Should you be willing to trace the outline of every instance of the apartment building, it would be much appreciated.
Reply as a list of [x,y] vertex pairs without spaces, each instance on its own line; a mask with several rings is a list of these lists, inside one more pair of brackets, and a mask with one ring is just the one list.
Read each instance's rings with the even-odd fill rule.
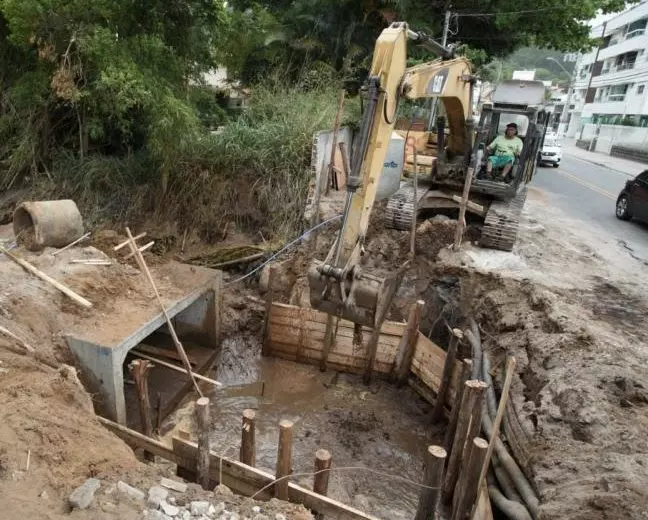
[[598,127],[599,133],[601,125],[606,125],[640,128],[648,126],[648,0],[644,0],[620,13],[603,24],[593,27],[591,36],[601,41],[600,47],[592,49],[589,53],[581,55],[575,70],[573,82],[573,109],[570,114],[570,119],[567,136],[583,137],[583,132],[591,133],[593,127]]

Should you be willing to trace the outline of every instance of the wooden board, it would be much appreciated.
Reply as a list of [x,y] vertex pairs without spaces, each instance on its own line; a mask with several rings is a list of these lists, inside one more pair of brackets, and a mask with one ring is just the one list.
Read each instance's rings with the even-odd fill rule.
[[[247,496],[251,496],[274,481],[274,475],[236,461],[226,459],[211,451],[210,456],[210,478],[217,483],[222,478],[223,484],[238,492]],[[291,482],[289,486],[289,498],[291,502],[302,504],[306,507],[331,519],[350,520],[377,520],[376,518],[359,510],[327,497],[297,485]],[[195,458],[197,450],[197,443],[173,437],[173,453],[182,460],[192,461],[190,466],[185,469],[195,470]],[[264,491],[255,498],[268,499],[272,497],[272,487]]]
[[[323,355],[327,315],[311,309],[277,303],[273,303],[270,309],[269,325],[267,334],[269,353],[284,359],[318,365]],[[330,350],[328,359],[332,368],[353,373],[362,373],[366,364],[366,348],[371,332],[370,328],[362,326],[358,339],[354,323],[341,319],[337,328],[337,334]],[[386,322],[382,325],[376,357],[376,372],[387,374],[392,372],[405,324],[404,323]]]
[[[446,352],[432,341],[419,332],[419,336],[416,347],[412,364],[412,373],[416,375],[426,386],[436,393],[439,387],[445,362]],[[446,404],[451,406],[454,401],[456,395],[457,385],[461,371],[462,361],[456,359],[449,390],[446,396]]]
[[[154,439],[145,436],[124,426],[98,416],[99,421],[129,445],[138,448],[143,448],[156,455],[174,463],[188,471],[195,471],[197,445],[192,442],[174,437],[172,441],[172,447]],[[250,497],[275,480],[274,476],[268,473],[235,461],[223,458],[212,451],[210,455],[210,478],[218,483],[222,477],[222,483],[238,493]],[[314,511],[328,515],[332,518],[347,520],[377,520],[376,518],[344,504],[291,483],[289,483],[289,497],[290,501],[303,504]],[[270,489],[259,494],[257,498],[262,499],[269,499],[273,496]]]

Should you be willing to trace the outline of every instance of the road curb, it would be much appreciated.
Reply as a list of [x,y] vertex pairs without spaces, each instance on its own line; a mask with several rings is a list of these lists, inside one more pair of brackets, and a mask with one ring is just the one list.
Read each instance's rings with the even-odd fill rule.
[[[630,178],[634,178],[637,174],[631,174],[617,168],[612,167],[607,164],[575,154],[568,152],[570,151],[565,151],[564,153],[574,158],[580,159],[585,162],[609,169],[622,174]],[[642,163],[637,163],[640,164]]]

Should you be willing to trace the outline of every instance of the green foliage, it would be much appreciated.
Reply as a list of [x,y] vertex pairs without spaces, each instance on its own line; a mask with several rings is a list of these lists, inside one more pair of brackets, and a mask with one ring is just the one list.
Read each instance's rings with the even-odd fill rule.
[[[305,90],[301,85],[290,87],[259,87],[255,89],[249,108],[236,120],[228,124],[220,133],[203,137],[191,143],[177,163],[177,167],[171,178],[169,190],[173,218],[185,227],[200,230],[204,239],[211,240],[218,236],[228,222],[235,222],[241,229],[262,230],[265,236],[289,237],[301,227],[310,178],[310,152],[315,131],[332,126],[337,106],[339,91],[325,84]],[[357,109],[352,102],[347,111],[352,113]]]
[[160,167],[163,188],[173,160],[197,131],[198,121],[194,107],[187,100],[187,86],[190,81],[199,81],[203,73],[216,65],[221,44],[219,27],[226,22],[223,4],[209,0],[186,0],[179,2],[152,0],[143,4],[97,0],[90,2],[78,0],[0,0],[1,53],[3,76],[4,106],[12,107],[2,115],[30,121],[29,125],[15,127],[15,134],[0,145],[0,155],[6,165],[0,173],[0,187],[6,187],[44,165],[51,164],[55,156],[63,150],[76,152],[81,160],[94,152],[122,155],[144,149]]

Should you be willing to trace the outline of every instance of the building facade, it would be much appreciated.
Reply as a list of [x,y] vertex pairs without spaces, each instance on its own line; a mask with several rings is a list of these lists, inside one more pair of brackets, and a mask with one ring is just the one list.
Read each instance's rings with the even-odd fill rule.
[[[573,106],[566,136],[586,139],[599,134],[603,125],[608,134],[615,133],[607,127],[621,127],[643,129],[635,132],[615,132],[620,135],[648,135],[648,0],[642,0],[641,2],[615,16],[603,24],[592,28],[591,36],[600,40],[600,46],[580,56],[573,76]],[[641,145],[645,139],[639,138],[636,144]]]

